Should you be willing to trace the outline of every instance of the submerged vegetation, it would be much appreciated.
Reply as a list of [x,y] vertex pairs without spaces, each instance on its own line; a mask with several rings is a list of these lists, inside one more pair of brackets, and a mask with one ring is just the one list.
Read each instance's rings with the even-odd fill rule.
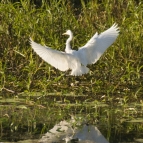
[[[103,1],[97,0],[93,0],[87,1],[81,0],[77,3],[65,0],[57,0],[41,1],[40,5],[26,0],[20,0],[20,2],[10,2],[10,0],[0,1],[0,93],[1,102],[0,113],[1,137],[18,130],[27,131],[33,134],[46,132],[51,126],[51,118],[53,124],[58,121],[69,118],[71,114],[84,113],[93,124],[98,116],[101,123],[106,123],[108,132],[104,135],[109,139],[111,143],[114,142],[115,136],[123,131],[123,124],[125,125],[124,132],[136,131],[136,135],[143,130],[143,126],[134,124],[127,122],[126,126],[123,122],[138,116],[142,119],[143,115],[142,111],[143,75],[143,46],[142,42],[143,36],[143,2],[140,0],[123,0],[117,1],[107,0]],[[61,34],[70,28],[74,34],[74,41],[71,43],[74,49],[83,46],[91,37],[96,32],[100,33],[108,28],[115,22],[120,26],[120,34],[116,41],[104,54],[96,64],[89,66],[90,71],[87,75],[76,77],[69,76],[68,72],[63,73],[47,64],[34,53],[29,43],[29,37],[31,37],[38,43],[63,51],[65,48],[65,38]],[[98,102],[104,104],[110,104],[111,108],[104,108],[102,110],[97,106]],[[78,96],[76,97],[67,98],[67,94]],[[93,102],[94,106],[86,106],[89,102]],[[34,92],[41,92],[37,97]],[[12,102],[4,98],[12,98]],[[119,106],[113,110],[114,105]],[[113,120],[118,123],[113,125]],[[24,98],[22,93],[27,96]],[[56,104],[60,102],[64,104]],[[110,132],[114,129],[114,133]],[[54,93],[54,95],[50,94],[48,93]]]

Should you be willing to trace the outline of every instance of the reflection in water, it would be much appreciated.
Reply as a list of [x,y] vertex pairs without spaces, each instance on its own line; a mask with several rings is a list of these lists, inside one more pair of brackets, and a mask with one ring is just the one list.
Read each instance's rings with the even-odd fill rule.
[[74,121],[75,120],[71,120],[70,122],[65,121],[61,121],[60,123],[55,125],[52,129],[43,136],[39,142],[42,143],[56,143],[54,142],[62,143],[60,142],[65,143],[66,141],[66,143],[70,141],[74,143],[76,142],[77,143],[109,143],[95,126],[91,125],[87,125],[85,124],[80,128],[76,128],[78,127],[73,128],[72,125]]
[[[73,143],[78,142],[94,142],[98,143],[98,138],[100,141],[102,136],[103,137],[103,141],[99,143],[108,142],[100,133],[96,127],[92,126],[92,124],[98,123],[98,127],[100,127],[102,133],[109,138],[110,143],[143,143],[142,132],[143,134],[143,102],[139,103],[135,102],[131,103],[123,103],[126,101],[117,98],[114,105],[109,105],[104,102],[100,102],[96,100],[92,102],[88,101],[88,97],[76,96],[56,96],[56,100],[54,103],[55,96],[50,96],[44,97],[38,94],[40,97],[40,104],[36,104],[37,96],[30,97],[29,101],[21,98],[4,99],[0,100],[1,105],[0,110],[1,115],[0,118],[0,123],[1,127],[0,130],[1,134],[0,142],[6,141],[12,143],[12,141],[16,141],[18,143],[35,143],[39,142],[39,135],[41,138],[41,131],[45,133],[51,124],[55,123],[57,120],[67,118],[74,112],[74,116],[76,113],[75,122],[73,119],[69,122],[63,121],[56,125],[48,133],[44,135],[40,141],[42,143],[48,143],[52,142],[61,143],[69,142]],[[88,126],[84,123],[90,123],[90,126]],[[119,101],[125,101],[120,103]],[[47,118],[47,114],[50,116]],[[76,127],[80,125],[80,128]],[[85,122],[83,123],[83,119]]]

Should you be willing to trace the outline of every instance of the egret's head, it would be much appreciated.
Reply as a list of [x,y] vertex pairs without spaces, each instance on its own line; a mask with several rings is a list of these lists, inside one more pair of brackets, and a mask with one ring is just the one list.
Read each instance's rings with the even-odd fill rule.
[[72,30],[68,30],[64,33],[62,34],[65,35],[69,35],[69,36],[73,35],[71,31]]

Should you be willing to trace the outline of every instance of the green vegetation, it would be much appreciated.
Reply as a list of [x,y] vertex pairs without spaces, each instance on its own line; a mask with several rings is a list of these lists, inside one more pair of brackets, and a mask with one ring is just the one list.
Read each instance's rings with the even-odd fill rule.
[[[91,1],[86,4],[81,0],[81,4],[79,8],[75,10],[73,4],[65,0],[58,1],[54,0],[49,4],[43,3],[40,8],[36,8],[36,6],[28,1],[21,1],[21,3],[13,3],[7,2],[7,4],[1,3],[0,8],[0,36],[1,58],[0,62],[1,86],[0,90],[4,92],[10,91],[18,93],[25,91],[36,91],[69,93],[69,84],[74,83],[70,91],[79,94],[87,92],[98,93],[98,95],[102,91],[106,92],[105,94],[111,94],[115,92],[117,95],[117,91],[126,90],[126,92],[133,90],[134,95],[142,86],[141,78],[143,78],[142,73],[143,57],[142,50],[143,52],[142,43],[142,3],[137,3],[133,0],[124,2],[123,1],[113,2],[110,1],[100,2]],[[68,73],[63,74],[63,72],[58,71],[41,60],[32,50],[29,44],[29,37],[31,36],[35,41],[63,51],[65,47],[65,38],[61,35],[66,29],[70,29],[74,32],[75,38],[74,37],[73,47],[79,47],[85,44],[96,31],[101,32],[110,27],[114,22],[118,23],[121,32],[117,40],[94,66],[90,66],[91,72],[84,76],[78,78],[66,76]],[[73,87],[76,85],[76,81],[80,81],[78,87]]]
[[[101,116],[100,122],[102,121],[107,124],[108,133],[103,135],[114,142],[114,136],[117,135],[121,130],[123,133],[123,126],[118,126],[126,119],[133,119],[138,116],[142,117],[142,103],[143,83],[143,46],[142,42],[143,36],[143,2],[134,0],[121,0],[117,1],[107,0],[103,1],[97,0],[92,0],[88,1],[80,0],[78,6],[71,1],[63,0],[50,0],[47,2],[43,0],[40,6],[36,5],[28,0],[21,0],[18,2],[13,3],[8,0],[0,1],[0,89],[1,93],[0,96],[2,105],[0,108],[0,113],[1,137],[3,137],[2,131],[9,130],[8,134],[14,130],[28,131],[33,134],[46,132],[52,119],[53,124],[63,119],[69,118],[69,114],[86,113],[87,117],[93,120],[90,122],[94,123],[94,119]],[[68,76],[68,72],[60,72],[43,61],[34,53],[29,43],[29,37],[31,37],[38,43],[44,44],[56,49],[64,51],[66,38],[61,35],[68,29],[71,29],[75,36],[72,44],[75,49],[85,44],[95,32],[99,33],[109,28],[115,22],[120,26],[120,34],[115,43],[110,47],[96,64],[89,66],[90,70],[89,74],[79,77],[74,77]],[[143,130],[143,125],[134,125],[127,121],[125,132],[128,132],[135,129],[137,134]],[[111,104],[111,108],[103,108],[102,110],[98,107],[94,107],[99,103]],[[91,102],[95,103],[95,106],[87,107],[85,102]],[[76,95],[77,97],[68,98],[65,94]],[[135,104],[132,106],[137,112],[133,110],[129,110],[131,102]],[[7,102],[6,96],[14,101]],[[58,105],[56,101],[64,103],[64,105]],[[35,95],[35,92],[41,92],[42,95]],[[118,105],[117,109],[112,109],[114,105]],[[119,124],[112,125],[113,120]],[[114,135],[111,132],[111,126],[114,131]],[[54,96],[48,94],[54,92]],[[76,106],[70,106],[72,102]],[[20,93],[23,93],[27,96],[25,97]],[[33,126],[36,124],[40,125],[37,127]],[[111,116],[115,114],[115,118]],[[20,116],[19,120],[16,119]]]

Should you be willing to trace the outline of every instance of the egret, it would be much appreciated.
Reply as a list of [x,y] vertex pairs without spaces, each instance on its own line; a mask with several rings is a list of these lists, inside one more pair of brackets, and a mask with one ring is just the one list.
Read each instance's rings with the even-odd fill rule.
[[79,50],[72,50],[70,44],[71,41],[73,37],[73,32],[72,34],[71,30],[67,30],[65,34],[64,32],[64,35],[68,35],[69,37],[66,42],[66,45],[65,52],[59,51],[46,46],[43,46],[35,42],[30,38],[30,43],[32,48],[44,61],[48,63],[52,66],[60,70],[61,71],[67,71],[69,68],[71,71],[71,75],[75,76],[79,76],[88,73],[89,69],[87,66],[89,64],[93,64],[97,62],[101,56],[109,46],[111,46],[116,39],[119,34],[119,29],[116,23],[114,23],[110,28],[98,35],[97,31],[95,34],[83,47],[79,48]]

